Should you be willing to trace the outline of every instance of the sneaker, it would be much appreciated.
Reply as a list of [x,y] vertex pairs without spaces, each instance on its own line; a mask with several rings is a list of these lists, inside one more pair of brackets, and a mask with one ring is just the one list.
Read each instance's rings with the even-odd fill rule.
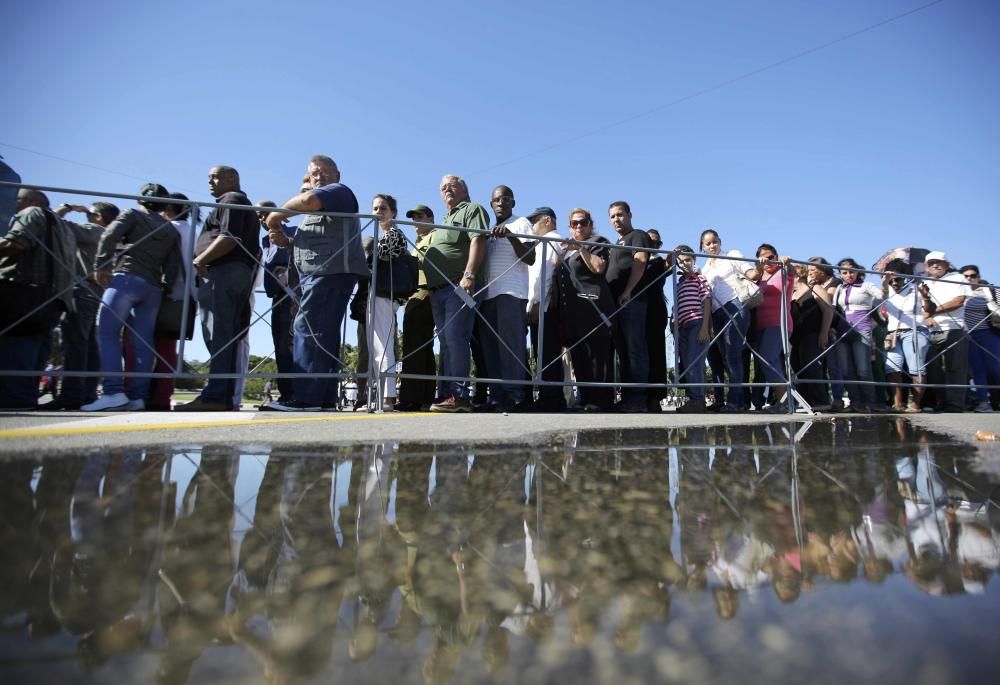
[[290,400],[286,402],[274,402],[269,405],[271,410],[285,412],[318,412],[322,411],[322,407],[316,404],[312,404],[299,400]]
[[472,408],[471,404],[469,400],[458,398],[454,396],[450,396],[442,401],[431,406],[429,411],[437,413],[446,413],[471,412]]
[[142,399],[134,399],[130,400],[125,408],[125,411],[144,411],[146,407],[145,406],[145,401]]
[[116,393],[108,395],[103,395],[94,402],[79,407],[82,411],[89,412],[120,410],[126,411],[130,401],[125,393]]
[[991,404],[987,401],[978,403],[974,409],[974,413],[992,413],[993,411]]
[[225,402],[205,401],[200,396],[187,403],[176,405],[172,410],[178,412],[197,412],[202,411],[206,412],[229,411],[231,407]]

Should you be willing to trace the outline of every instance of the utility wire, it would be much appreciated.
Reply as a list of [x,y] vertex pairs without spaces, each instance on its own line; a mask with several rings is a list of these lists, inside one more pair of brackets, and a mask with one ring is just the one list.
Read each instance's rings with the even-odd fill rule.
[[563,146],[570,144],[651,115],[666,109],[721,89],[849,40],[944,2],[946,0],[934,0],[930,2],[893,16],[779,60],[659,105],[542,147],[519,156],[479,170],[466,178],[513,164]]
[[[145,178],[123,172],[113,170],[91,164],[70,159],[26,148],[0,141],[0,146],[59,161],[66,163],[96,170],[106,173],[136,180],[144,183],[153,181],[149,178]],[[171,188],[176,188],[168,183]],[[180,190],[187,190],[182,188]]]

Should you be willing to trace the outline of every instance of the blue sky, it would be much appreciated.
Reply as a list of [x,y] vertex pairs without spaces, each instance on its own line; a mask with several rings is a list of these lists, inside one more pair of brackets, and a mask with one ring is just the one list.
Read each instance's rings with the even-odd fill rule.
[[[569,207],[593,208],[601,233],[611,234],[604,209],[615,198],[630,201],[637,227],[661,229],[666,244],[695,243],[702,227],[716,227],[727,247],[750,253],[764,240],[795,258],[852,256],[869,265],[888,248],[911,244],[946,251],[957,265],[977,261],[986,277],[1000,282],[994,231],[1000,223],[1000,39],[1000,4],[990,0],[947,0],[869,31],[734,82],[727,82],[926,4],[928,0],[771,1],[507,3],[275,2],[73,3],[41,0],[2,5],[0,23],[4,28],[0,154],[31,183],[132,193],[147,179],[208,201],[207,170],[217,163],[238,167],[250,198],[282,201],[295,192],[310,154],[334,156],[363,205],[376,191],[394,194],[403,209],[421,201],[442,212],[436,184],[445,172],[466,176],[475,200],[484,203],[499,182],[513,187],[520,210],[550,204],[563,224]],[[270,334],[262,328],[251,338],[254,352],[265,353]]]

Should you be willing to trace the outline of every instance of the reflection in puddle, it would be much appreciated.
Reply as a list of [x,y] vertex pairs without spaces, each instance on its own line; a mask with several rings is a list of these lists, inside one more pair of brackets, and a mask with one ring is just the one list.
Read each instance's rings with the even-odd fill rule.
[[378,683],[740,681],[948,681],[989,679],[996,668],[989,655],[999,636],[997,583],[991,580],[1000,563],[997,484],[971,468],[969,448],[895,421],[839,421],[826,423],[563,434],[542,447],[465,449],[454,445],[378,444],[348,448],[149,448],[0,463],[3,562],[0,569],[0,679],[4,682],[326,682],[334,678]]

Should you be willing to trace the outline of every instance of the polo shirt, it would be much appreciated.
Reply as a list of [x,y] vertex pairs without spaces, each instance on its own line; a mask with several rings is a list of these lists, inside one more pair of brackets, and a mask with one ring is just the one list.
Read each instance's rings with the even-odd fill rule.
[[[254,211],[223,208],[214,208],[204,222],[202,233],[198,241],[198,252],[203,251],[217,237],[224,232],[239,243],[232,250],[208,264],[209,269],[217,265],[233,262],[242,262],[255,267],[259,253],[257,245],[259,230],[259,219]],[[219,204],[250,205],[252,204],[244,192],[238,190],[228,192],[216,199]]]
[[[612,293],[616,299],[623,293],[627,285],[633,264],[635,260],[635,250],[612,250],[605,275]],[[634,228],[624,235],[620,236],[616,244],[622,246],[653,248],[652,242],[647,233]],[[641,289],[641,280],[634,289],[634,293],[638,293]]]
[[[964,276],[957,272],[952,272],[943,277],[941,281],[926,281],[930,294],[930,299],[934,304],[939,306],[959,296],[971,297],[973,292]],[[957,330],[964,329],[964,313],[965,307],[964,303],[958,309],[934,315],[933,319],[938,330]]]
[[426,253],[424,265],[428,287],[435,288],[460,281],[467,265],[471,241],[473,234],[447,228],[451,226],[488,230],[490,222],[488,212],[481,205],[467,201],[463,201],[445,215],[440,225],[445,228],[436,228],[431,234],[431,241]]

